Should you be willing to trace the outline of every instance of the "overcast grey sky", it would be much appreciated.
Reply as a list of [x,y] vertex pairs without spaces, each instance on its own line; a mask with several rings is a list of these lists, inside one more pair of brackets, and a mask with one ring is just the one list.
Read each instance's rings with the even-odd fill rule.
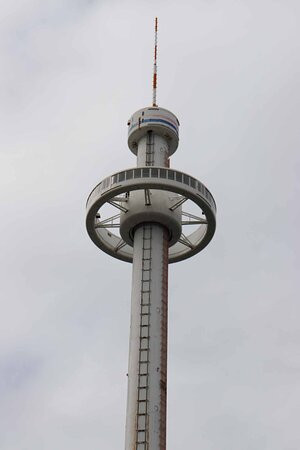
[[174,450],[299,450],[300,446],[299,211],[299,141],[300,3],[296,0],[109,1],[101,0],[0,0],[0,56],[1,222],[0,407],[0,450],[116,450],[124,447],[131,266],[108,257],[91,243],[84,228],[85,200],[91,189],[105,176],[136,163],[126,144],[127,120],[136,109],[150,104],[154,15],[159,17],[159,69],[158,104],[173,111],[181,121],[180,146],[170,164],[201,179],[214,194],[218,207],[217,232],[211,244],[195,258],[170,267],[169,328],[168,448]]

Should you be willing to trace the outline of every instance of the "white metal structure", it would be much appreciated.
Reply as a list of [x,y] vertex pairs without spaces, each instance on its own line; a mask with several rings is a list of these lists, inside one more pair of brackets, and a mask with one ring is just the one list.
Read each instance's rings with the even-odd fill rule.
[[[116,258],[133,263],[128,380],[125,450],[166,450],[167,349],[168,303],[168,264],[186,259],[202,250],[210,241],[214,235],[216,224],[216,205],[211,193],[202,183],[193,177],[169,167],[169,158],[177,150],[179,122],[173,113],[156,105],[157,71],[157,19],[155,19],[155,44],[153,82],[153,105],[136,111],[128,122],[128,146],[137,157],[137,167],[115,173],[101,181],[93,190],[88,198],[86,223],[88,234],[96,245],[105,252]],[[114,211],[108,214],[108,206]]]
[[[91,193],[87,202],[87,230],[94,243],[105,252],[119,259],[133,263],[131,316],[126,431],[126,450],[166,450],[166,412],[167,356],[168,263],[180,261],[197,253],[207,245],[214,235],[216,223],[215,219],[216,209],[214,199],[209,191],[201,182],[187,174],[169,168],[169,156],[176,151],[178,144],[178,119],[169,111],[159,107],[147,107],[136,112],[128,122],[128,146],[137,157],[137,167],[113,174],[98,184]],[[198,209],[199,213],[192,213],[183,208],[188,200]],[[110,217],[105,216],[105,205],[109,205],[116,211]],[[186,233],[185,229],[194,228],[191,234]],[[113,233],[116,229],[118,234]]]

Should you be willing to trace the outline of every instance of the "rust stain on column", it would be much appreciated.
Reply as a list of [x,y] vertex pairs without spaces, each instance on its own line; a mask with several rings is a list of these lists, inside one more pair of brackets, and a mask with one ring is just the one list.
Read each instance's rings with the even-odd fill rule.
[[160,372],[161,376],[160,381],[160,411],[161,415],[160,430],[160,450],[166,450],[166,428],[167,406],[167,364],[168,330],[168,247],[168,233],[166,229],[164,230],[163,245],[163,253],[162,290],[162,307],[161,330],[161,359]]

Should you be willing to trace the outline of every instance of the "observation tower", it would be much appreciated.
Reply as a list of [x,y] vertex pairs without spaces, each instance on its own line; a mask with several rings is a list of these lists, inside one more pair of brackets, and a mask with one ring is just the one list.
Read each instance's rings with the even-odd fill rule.
[[168,269],[169,263],[179,262],[196,254],[206,247],[214,235],[216,224],[216,206],[212,195],[202,182],[187,174],[170,168],[169,158],[177,150],[179,139],[179,122],[176,116],[168,110],[157,106],[156,101],[157,67],[157,19],[155,19],[155,44],[152,106],[143,108],[134,113],[128,121],[128,148],[137,156],[137,166],[111,175],[102,180],[93,190],[88,198],[86,224],[88,234],[96,246],[113,257],[133,264],[132,271],[131,318],[130,331],[127,410],[126,423],[125,450],[166,450],[167,355],[168,323]]

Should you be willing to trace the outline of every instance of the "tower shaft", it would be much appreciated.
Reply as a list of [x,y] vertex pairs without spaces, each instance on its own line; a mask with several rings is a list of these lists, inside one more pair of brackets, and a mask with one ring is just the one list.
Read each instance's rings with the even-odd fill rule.
[[167,370],[167,350],[168,268],[168,237],[167,232],[161,225],[145,223],[136,230],[134,239],[131,311],[130,342],[128,380],[127,420],[126,427],[126,450],[166,450],[166,392]]
[[[137,227],[134,234],[132,285],[130,339],[128,380],[127,418],[126,423],[126,450],[166,450],[166,409],[167,387],[167,337],[168,315],[168,256],[169,238],[167,229],[158,223],[144,222]],[[138,143],[137,166],[159,166],[166,167],[168,159],[168,148],[166,140],[150,131]]]

